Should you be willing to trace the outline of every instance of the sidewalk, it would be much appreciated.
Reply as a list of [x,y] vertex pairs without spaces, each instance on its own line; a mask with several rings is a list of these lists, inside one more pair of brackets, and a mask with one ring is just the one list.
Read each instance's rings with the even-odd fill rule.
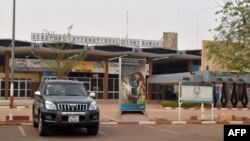
[[[160,102],[150,101],[146,102],[146,113],[145,111],[146,116],[141,114],[128,114],[120,115],[119,110],[119,104],[118,100],[96,100],[98,104],[100,111],[100,122],[123,122],[158,121],[165,121],[170,122],[178,120],[178,109],[164,108],[160,107]],[[214,109],[214,116],[213,120],[216,121],[219,115],[228,118],[228,115],[235,118],[229,120],[235,120],[240,121],[245,120],[249,121],[250,117],[250,109],[248,108],[246,109]],[[24,116],[28,117],[30,122],[32,119],[32,106],[33,99],[14,99],[15,107],[12,111],[13,116]],[[201,109],[181,109],[181,121],[188,121],[191,119],[201,121],[200,117],[201,117]],[[10,111],[8,106],[10,100],[0,99],[0,122],[6,122],[6,116],[8,116]],[[208,121],[212,120],[211,119],[211,109],[205,109],[204,114],[208,116],[203,117]]]

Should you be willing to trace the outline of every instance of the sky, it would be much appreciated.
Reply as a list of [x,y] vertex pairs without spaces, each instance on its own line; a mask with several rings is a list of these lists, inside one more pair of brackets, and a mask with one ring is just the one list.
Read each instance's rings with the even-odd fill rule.
[[[44,29],[61,34],[67,33],[67,28],[73,23],[73,27],[70,34],[75,35],[79,35],[105,37],[112,37],[125,38],[127,29],[126,23],[127,19],[126,14],[128,10],[128,38],[159,40],[163,37],[163,32],[174,32],[178,33],[178,49],[183,50],[200,49],[202,44],[202,40],[213,40],[213,34],[207,30],[212,29],[219,24],[214,21],[217,17],[213,14],[220,9],[214,8],[218,5],[216,0],[16,0],[16,39],[31,41],[31,33],[42,33]],[[0,0],[0,39],[11,38],[12,36],[12,0]]]

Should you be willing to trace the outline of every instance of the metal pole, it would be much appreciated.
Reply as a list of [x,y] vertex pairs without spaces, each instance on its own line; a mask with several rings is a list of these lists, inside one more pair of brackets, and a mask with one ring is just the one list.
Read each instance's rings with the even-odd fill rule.
[[197,50],[199,47],[198,48],[199,44],[199,36],[198,38],[199,34],[198,36],[199,32],[199,25],[198,18],[199,14],[197,14]]
[[10,93],[10,106],[9,104],[10,108],[9,115],[9,120],[13,120],[12,111],[13,105],[14,107],[13,103],[13,99],[14,87],[14,55],[15,39],[15,14],[16,4],[16,0],[13,0],[13,13],[12,28],[12,41],[11,56],[11,78]]
[[119,57],[119,110],[121,115],[123,111],[122,112],[121,106],[122,102],[121,101],[122,97],[121,99],[122,86],[122,83],[121,78],[122,80],[121,73],[122,70],[121,69],[122,63],[121,65],[122,61],[122,59],[123,58]]
[[180,99],[181,93],[181,82],[179,82],[179,87],[178,100],[178,122],[182,121],[181,120],[181,103]]
[[97,89],[96,87],[97,93],[98,96],[99,87],[98,78],[99,80],[98,76],[99,77],[98,75],[100,74],[95,74],[97,75],[96,80],[97,78],[96,84],[97,82]]
[[204,103],[201,103],[201,120],[205,119],[204,118]]
[[212,109],[211,113],[212,111],[212,115],[211,119],[213,122],[214,118],[213,119],[214,115],[214,104],[213,103],[211,104],[212,106],[211,110]]
[[126,26],[126,41],[128,38],[128,11],[127,9],[127,13]]

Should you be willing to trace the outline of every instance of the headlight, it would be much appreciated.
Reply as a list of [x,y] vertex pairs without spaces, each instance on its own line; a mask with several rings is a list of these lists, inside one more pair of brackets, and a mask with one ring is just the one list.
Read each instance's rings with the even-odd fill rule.
[[49,101],[46,100],[45,103],[45,108],[49,110],[57,110],[56,106],[53,102]]
[[90,110],[97,110],[97,105],[95,101],[94,101],[90,104],[89,109]]

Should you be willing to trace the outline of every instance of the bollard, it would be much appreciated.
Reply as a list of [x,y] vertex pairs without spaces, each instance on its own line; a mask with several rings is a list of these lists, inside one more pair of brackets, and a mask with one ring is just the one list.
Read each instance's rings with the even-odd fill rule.
[[249,101],[247,93],[247,84],[245,83],[243,83],[243,87],[241,99],[240,100],[243,106],[243,108],[246,108],[248,104]]
[[234,109],[235,107],[236,109],[238,102],[238,100],[236,92],[236,84],[237,83],[233,82],[233,86],[232,90],[231,99],[230,99]]
[[226,94],[226,82],[223,82],[222,90],[221,103],[223,108],[226,108],[227,106],[228,100]]
[[218,101],[216,95],[216,84],[217,83],[213,82],[213,96],[214,106],[215,108]]

